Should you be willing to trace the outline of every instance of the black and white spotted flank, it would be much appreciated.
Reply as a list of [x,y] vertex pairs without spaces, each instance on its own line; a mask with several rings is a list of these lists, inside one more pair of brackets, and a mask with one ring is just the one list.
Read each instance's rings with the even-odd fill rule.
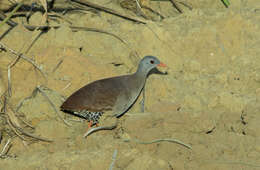
[[92,112],[85,110],[80,111],[82,112],[72,112],[75,114],[79,116],[84,118],[90,122],[92,122],[92,125],[94,125],[100,122],[99,121],[99,120],[101,116],[102,116],[104,112]]

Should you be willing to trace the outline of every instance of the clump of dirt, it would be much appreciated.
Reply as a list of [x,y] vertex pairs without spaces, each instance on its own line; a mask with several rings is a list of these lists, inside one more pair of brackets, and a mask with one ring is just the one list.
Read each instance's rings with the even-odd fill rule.
[[[260,168],[259,123],[260,76],[259,11],[259,0],[243,1],[232,1],[230,7],[226,8],[221,1],[183,1],[188,7],[178,3],[183,13],[176,10],[170,1],[140,1],[141,9],[137,9],[136,1],[107,1],[103,0],[90,2],[115,10],[119,13],[146,23],[134,22],[89,7],[66,13],[57,18],[58,12],[49,13],[49,26],[56,26],[42,32],[38,30],[30,31],[22,25],[43,25],[41,12],[33,13],[28,23],[19,16],[11,19],[20,24],[12,29],[6,23],[0,30],[1,40],[8,48],[0,51],[0,96],[8,99],[7,111],[3,109],[5,99],[1,100],[0,125],[0,150],[1,152],[10,138],[11,147],[1,159],[0,164],[1,169],[61,169],[155,169],[248,169],[252,170]],[[100,131],[83,139],[83,135],[87,129],[87,122],[77,117],[59,111],[60,105],[68,96],[81,87],[95,80],[134,72],[140,59],[146,55],[154,55],[168,65],[167,75],[153,74],[147,80],[145,90],[145,110],[143,114],[140,105],[142,94],[135,104],[119,121],[118,127],[111,131]],[[31,63],[21,57],[11,69],[11,97],[3,97],[8,95],[8,67],[17,57],[7,49],[10,48],[30,59],[44,72],[45,76]],[[33,137],[24,136],[26,143],[10,128],[7,117],[14,114],[24,131],[34,135]],[[170,141],[174,139],[180,140],[193,148],[189,149],[179,144]],[[34,137],[52,140],[53,142],[38,140]],[[56,1],[60,8],[66,2]],[[77,5],[71,6],[66,3],[65,7],[84,7]],[[133,8],[128,8],[127,3],[132,4]],[[0,8],[7,9],[6,5]],[[83,27],[92,29],[84,30]],[[152,12],[149,8],[157,12]]]

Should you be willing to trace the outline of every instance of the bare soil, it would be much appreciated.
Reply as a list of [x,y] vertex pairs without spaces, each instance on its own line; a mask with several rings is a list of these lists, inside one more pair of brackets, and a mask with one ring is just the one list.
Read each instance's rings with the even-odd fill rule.
[[[36,38],[41,31],[28,31],[21,24],[7,32],[10,27],[6,24],[0,28],[1,42],[16,51],[22,53],[36,62],[46,74],[46,78],[31,64],[21,58],[11,70],[12,96],[9,100],[10,104],[15,108],[23,101],[17,112],[17,116],[31,124],[35,129],[28,128],[24,123],[20,122],[24,129],[35,135],[54,140],[52,143],[39,141],[32,141],[25,143],[13,133],[6,121],[5,113],[0,113],[0,130],[3,136],[0,146],[1,151],[9,137],[12,145],[6,157],[0,160],[0,170],[18,169],[31,170],[81,169],[88,170],[102,170],[110,167],[114,170],[240,170],[253,170],[260,169],[260,57],[260,0],[240,1],[231,1],[231,6],[227,9],[220,1],[212,0],[203,0],[182,1],[193,7],[191,11],[186,6],[179,5],[183,10],[183,14],[179,14],[169,1],[142,1],[143,4],[155,10],[165,17],[163,20],[156,14],[144,9],[145,19],[134,10],[126,9],[123,1],[96,0],[91,2],[99,4],[146,22],[148,24],[138,24],[104,12],[91,10],[84,13],[76,12],[63,15],[74,26],[95,28],[117,35],[120,39],[114,36],[98,32],[88,31],[78,31],[74,32],[69,28],[70,24],[63,19],[51,20],[49,25],[60,25],[60,28],[52,29]],[[136,103],[119,121],[119,125],[115,130],[98,132],[91,135],[86,139],[82,137],[87,128],[87,122],[58,110],[65,98],[84,85],[99,79],[134,72],[140,59],[146,55],[155,55],[169,67],[160,71],[167,71],[168,75],[153,74],[148,78],[145,89],[145,113],[141,111],[140,103],[142,95]],[[8,79],[7,66],[17,57],[9,52],[0,51],[0,91],[1,95],[6,91]],[[167,141],[141,145],[140,141],[147,142],[159,139],[177,139],[192,146],[190,150],[178,144]],[[52,102],[60,115],[72,125],[68,127],[57,115],[43,93],[32,93],[39,86]],[[40,25],[43,18],[41,13],[37,12],[32,15],[30,25]],[[21,23],[26,19],[17,16],[14,21]]]

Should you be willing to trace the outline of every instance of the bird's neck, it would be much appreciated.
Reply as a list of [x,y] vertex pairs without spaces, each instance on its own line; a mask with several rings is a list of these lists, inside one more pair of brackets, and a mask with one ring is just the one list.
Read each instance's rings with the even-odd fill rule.
[[146,81],[147,75],[147,73],[143,72],[144,71],[139,69],[133,74],[133,78],[136,80],[134,80],[139,87],[137,87],[142,89],[144,86]]
[[137,78],[144,79],[145,80],[148,74],[148,71],[144,69],[144,68],[139,65],[139,66],[136,72],[134,73]]

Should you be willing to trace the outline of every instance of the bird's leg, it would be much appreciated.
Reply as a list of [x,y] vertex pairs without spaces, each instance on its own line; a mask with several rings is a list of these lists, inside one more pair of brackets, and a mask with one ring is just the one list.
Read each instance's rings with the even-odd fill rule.
[[145,106],[144,107],[145,103],[145,86],[142,91],[143,95],[142,99],[140,103],[141,107],[141,112],[144,112]]
[[[93,125],[93,121],[89,121],[87,130],[91,128]],[[95,123],[96,127],[100,126],[98,124],[98,123]]]
[[89,121],[88,125],[88,129],[92,127],[93,122],[91,121]]

